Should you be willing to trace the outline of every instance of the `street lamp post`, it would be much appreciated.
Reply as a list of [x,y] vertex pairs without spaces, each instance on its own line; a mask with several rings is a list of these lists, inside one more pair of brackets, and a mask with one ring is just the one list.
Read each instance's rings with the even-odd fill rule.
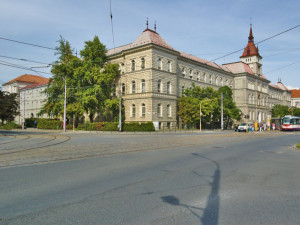
[[66,90],[67,92],[66,87],[66,76],[65,79],[65,86],[64,101],[64,120],[63,129],[65,133],[66,131]]

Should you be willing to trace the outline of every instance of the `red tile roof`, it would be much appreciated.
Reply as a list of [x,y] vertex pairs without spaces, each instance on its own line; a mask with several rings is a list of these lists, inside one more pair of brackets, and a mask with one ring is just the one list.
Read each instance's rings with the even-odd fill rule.
[[21,90],[35,87],[45,85],[49,83],[49,78],[48,81],[46,81],[42,83],[38,83],[27,85],[26,87],[22,88],[21,89]]
[[258,47],[255,46],[254,42],[254,38],[252,32],[252,26],[250,26],[250,30],[248,39],[248,43],[241,57],[241,58],[244,57],[252,56],[257,55],[255,56],[260,56],[259,53]]
[[140,46],[151,43],[164,47],[169,49],[174,50],[157,32],[147,28],[142,33],[133,43],[116,48],[108,50],[107,54],[110,55],[116,54],[122,51],[132,48]]
[[300,98],[300,89],[294,89],[290,90],[291,92],[291,97],[294,98]]
[[231,72],[235,74],[240,73],[244,73],[246,72],[251,74],[254,75],[253,71],[251,69],[248,64],[247,64],[243,62],[234,62],[236,63],[223,64],[222,67],[225,68]]
[[16,82],[33,83],[37,83],[35,84],[46,82],[50,81],[48,80],[50,79],[42,77],[40,76],[27,74],[23,74],[25,75],[22,75],[12,80],[7,82],[4,84],[2,85],[6,85],[10,83]]

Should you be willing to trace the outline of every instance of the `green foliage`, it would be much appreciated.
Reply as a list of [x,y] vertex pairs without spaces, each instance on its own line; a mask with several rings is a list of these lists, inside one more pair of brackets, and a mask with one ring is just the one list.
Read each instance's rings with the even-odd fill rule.
[[272,109],[272,117],[284,117],[286,115],[292,114],[289,111],[289,107],[287,106],[276,104],[278,105],[274,105],[274,107]]
[[124,123],[123,126],[123,131],[146,131],[151,132],[155,131],[155,129],[153,123],[153,122],[140,123],[138,122],[132,122],[128,123]]
[[16,122],[10,121],[12,122],[8,122],[5,124],[0,126],[0,129],[8,130],[17,129],[21,129],[22,127],[22,126],[15,123]]
[[112,112],[113,116],[115,116],[115,107],[113,103],[109,103],[108,100],[112,100],[112,86],[116,81],[119,74],[118,65],[107,63],[106,48],[100,41],[97,35],[93,40],[85,42],[84,49],[80,51],[81,59],[80,59],[73,55],[73,51],[68,41],[61,38],[57,50],[58,60],[54,64],[51,71],[54,75],[45,91],[48,97],[48,99],[40,114],[44,113],[55,116],[63,116],[64,94],[64,89],[65,81],[66,79],[67,91],[67,117],[71,118],[76,117],[81,117],[85,112],[90,114],[90,119],[98,112]]
[[200,103],[201,105],[202,117],[201,115],[202,122],[212,122],[216,124],[220,124],[221,112],[221,93],[225,94],[224,95],[223,108],[224,117],[224,121],[225,127],[229,126],[234,120],[240,120],[242,115],[241,111],[237,108],[232,98],[232,91],[229,87],[225,86],[220,88],[216,91],[211,87],[201,88],[193,84],[191,89],[185,89],[183,97],[178,99],[178,115],[181,119],[183,123],[188,124],[199,124],[200,120]]
[[60,129],[61,125],[62,127],[62,122],[58,120],[41,119],[40,119],[39,120],[37,124],[37,128],[40,129]]
[[44,123],[50,121],[58,121],[58,119],[41,118],[40,118],[26,118],[25,121],[25,126],[28,127],[34,127],[34,123],[36,120],[38,126],[39,123]]
[[5,121],[13,121],[15,117],[16,116],[20,113],[16,112],[18,111],[18,105],[17,98],[18,94],[12,93],[4,92],[0,90],[0,118],[2,122],[2,126],[3,125]]
[[102,130],[105,131],[119,131],[119,126],[118,128],[119,123],[117,122],[105,122],[103,127]]

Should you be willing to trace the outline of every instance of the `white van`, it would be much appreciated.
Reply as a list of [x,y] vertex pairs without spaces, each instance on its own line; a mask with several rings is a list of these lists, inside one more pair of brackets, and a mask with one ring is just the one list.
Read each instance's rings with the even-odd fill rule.
[[[238,130],[238,132],[242,131],[246,132],[247,128],[247,124],[245,121],[244,123],[240,123],[237,130]],[[252,129],[253,123],[252,122],[248,122],[248,131],[252,131]]]

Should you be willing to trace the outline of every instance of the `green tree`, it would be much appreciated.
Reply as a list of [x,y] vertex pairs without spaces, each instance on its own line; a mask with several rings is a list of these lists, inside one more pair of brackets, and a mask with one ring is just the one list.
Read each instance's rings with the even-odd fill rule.
[[224,95],[223,109],[224,115],[224,127],[228,127],[232,124],[233,120],[240,120],[242,114],[240,110],[236,106],[232,98],[232,91],[229,87],[225,86],[220,88],[216,91],[211,87],[201,88],[193,84],[190,89],[185,89],[182,97],[178,99],[178,115],[184,123],[189,124],[199,124],[200,120],[200,102],[201,104],[202,117],[201,115],[202,122],[212,122],[219,125],[221,118],[221,93],[225,94]]
[[14,93],[2,92],[4,91],[0,90],[0,116],[2,125],[3,125],[5,121],[13,121],[15,117],[15,116],[19,115],[18,110],[18,104],[19,106],[17,99],[18,94]]
[[58,60],[54,63],[51,71],[54,75],[50,82],[46,91],[48,96],[48,100],[41,113],[47,112],[50,115],[59,116],[63,116],[64,83],[66,78],[67,88],[67,115],[70,117],[81,117],[85,112],[89,114],[91,121],[93,120],[95,113],[104,112],[106,107],[105,100],[113,98],[112,93],[112,86],[116,81],[119,74],[118,65],[116,64],[111,64],[107,62],[106,49],[105,45],[102,44],[96,35],[93,40],[85,42],[84,48],[80,51],[81,59],[80,59],[73,55],[73,51],[68,41],[61,38],[59,42],[59,47],[57,48]]
[[274,105],[274,107],[272,109],[272,117],[285,117],[283,116],[288,115],[290,114],[289,111],[289,107],[287,106],[276,104],[278,105]]

